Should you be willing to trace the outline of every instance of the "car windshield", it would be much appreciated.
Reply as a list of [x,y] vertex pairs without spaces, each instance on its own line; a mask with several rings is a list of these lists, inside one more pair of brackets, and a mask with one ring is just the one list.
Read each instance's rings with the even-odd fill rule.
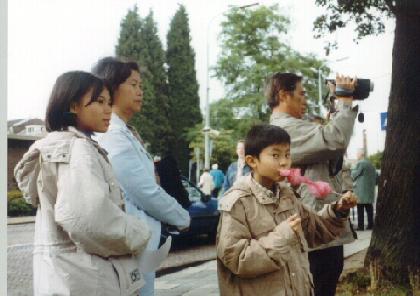
[[201,197],[200,191],[196,188],[190,185],[187,181],[183,180],[182,181],[183,185],[187,191],[189,196],[190,201],[193,202],[200,201]]

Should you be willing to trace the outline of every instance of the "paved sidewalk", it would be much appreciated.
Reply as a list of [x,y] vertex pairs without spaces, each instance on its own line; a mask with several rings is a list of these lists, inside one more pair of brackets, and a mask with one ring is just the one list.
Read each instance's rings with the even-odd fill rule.
[[[219,295],[219,292],[217,280],[217,273],[216,260],[212,260],[198,266],[186,268],[180,271],[161,276],[156,279],[156,296],[201,296],[205,295],[212,296]],[[371,231],[364,231],[360,232],[357,232],[359,238],[354,242],[344,246],[344,253],[345,261],[350,260],[354,255],[367,249],[370,243]]]
[[[187,250],[178,250],[171,253],[158,272],[158,277],[156,280],[156,296],[212,296],[219,295],[217,277],[216,260],[214,260],[216,255],[214,246],[210,245],[202,248],[192,254]],[[370,243],[371,231],[357,231],[358,239],[354,242],[344,246],[344,252],[345,262],[349,261],[358,256],[353,256],[367,249]],[[14,218],[8,218],[8,224],[22,224],[34,222],[34,217],[18,217]],[[23,248],[32,248],[32,245],[22,245],[19,250]],[[20,264],[18,259],[13,263]],[[20,273],[21,280],[25,280]],[[191,266],[193,267],[182,268],[185,266]],[[25,254],[29,251],[25,249]],[[26,295],[17,293],[16,295]],[[345,270],[347,264],[345,263]]]
[[35,216],[23,216],[19,217],[8,217],[7,220],[7,224],[10,225],[22,224],[29,223],[34,223],[35,221]]

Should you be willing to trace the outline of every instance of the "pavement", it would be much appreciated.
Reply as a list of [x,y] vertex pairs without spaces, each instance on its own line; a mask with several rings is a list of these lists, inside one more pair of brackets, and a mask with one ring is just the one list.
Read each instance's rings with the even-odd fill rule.
[[[217,267],[216,260],[211,260],[200,265],[186,268],[179,271],[161,276],[156,279],[155,288],[155,296],[202,296],[204,295],[213,296],[219,295],[219,292],[217,280]],[[347,268],[351,268],[355,266],[354,262],[351,264],[345,264],[348,263],[360,252],[365,252],[369,245],[372,231],[357,231],[358,239],[352,243],[344,245],[344,253],[345,263],[343,273],[345,273]],[[358,258],[358,265],[360,265],[361,258]]]
[[[155,296],[199,296],[206,295],[210,296],[219,295],[217,279],[216,258],[215,248],[212,244],[207,246],[203,246],[195,252],[188,250],[179,250],[171,251],[170,256],[166,259],[157,273],[155,292]],[[357,260],[359,265],[361,260],[359,254],[366,251],[370,243],[371,231],[357,231],[358,239],[354,242],[344,246],[344,254],[345,260],[344,273],[348,265],[354,267],[354,263],[348,264],[353,260]],[[15,218],[8,218],[8,224],[13,225],[30,223],[34,221],[34,217],[17,217]],[[21,252],[20,254],[16,254],[15,258],[23,256],[32,250],[33,245],[23,244],[16,247],[14,252]],[[15,281],[19,279],[19,283],[16,282],[13,286],[25,285],[32,280],[30,271],[25,278],[21,272]],[[32,261],[30,264],[25,261],[26,266],[22,267],[22,263],[14,259],[11,263],[8,259],[8,265],[10,269],[15,265],[19,265],[29,272],[32,268]],[[27,288],[23,294],[22,292],[14,293],[10,289],[8,295],[30,295]],[[8,270],[8,280],[10,279]]]
[[35,222],[35,216],[24,216],[20,217],[8,217],[7,220],[7,224],[10,225],[15,225],[22,224],[31,223]]

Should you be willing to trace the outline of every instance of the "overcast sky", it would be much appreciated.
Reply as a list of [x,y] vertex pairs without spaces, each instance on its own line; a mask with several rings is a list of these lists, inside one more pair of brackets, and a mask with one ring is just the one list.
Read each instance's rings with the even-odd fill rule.
[[[187,0],[147,0],[143,1],[127,0],[14,0],[8,2],[8,119],[37,117],[44,118],[47,101],[54,82],[58,75],[71,70],[90,70],[92,65],[101,57],[113,54],[119,36],[120,22],[130,8],[138,4],[140,16],[145,16],[152,9],[159,29],[159,33],[164,47],[166,47],[166,37],[170,22],[180,3],[184,4],[189,15],[192,38],[192,46],[196,53],[196,63],[197,77],[200,87],[201,108],[204,104],[206,83],[206,39],[208,33],[210,44],[209,51],[211,67],[216,63],[218,49],[218,36],[224,12],[232,5],[246,5],[257,1]],[[391,74],[391,59],[393,36],[393,20],[387,21],[387,33],[379,36],[365,38],[357,44],[353,42],[354,32],[351,28],[345,29],[330,37],[338,41],[339,49],[326,58],[323,49],[323,41],[313,39],[312,24],[314,20],[324,9],[314,6],[314,0],[259,1],[260,4],[270,5],[280,3],[281,10],[291,17],[290,42],[293,48],[303,53],[311,52],[330,61],[329,65],[333,70],[364,78],[371,78],[375,83],[375,90],[367,100],[360,105],[365,114],[365,123],[361,124],[357,123],[349,149],[349,156],[354,158],[357,148],[362,147],[362,130],[366,128],[368,136],[368,152],[372,153],[383,149],[384,133],[380,131],[379,112],[385,112],[387,108]],[[214,77],[210,82],[210,94],[211,102],[223,97],[223,86]],[[340,62],[332,62],[341,58],[347,58]]]

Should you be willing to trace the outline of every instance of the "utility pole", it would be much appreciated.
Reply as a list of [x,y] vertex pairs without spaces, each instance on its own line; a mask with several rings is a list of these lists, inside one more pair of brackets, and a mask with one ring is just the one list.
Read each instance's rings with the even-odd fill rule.
[[[206,84],[205,112],[205,124],[203,130],[205,138],[204,149],[205,158],[204,165],[204,169],[210,169],[210,141],[209,134],[211,129],[210,124],[210,111],[209,96],[210,88],[209,83],[210,79],[209,58],[209,37],[210,27],[214,19],[222,13],[220,13],[211,18],[207,27],[207,31],[206,54],[206,67],[207,71]],[[241,6],[237,6],[237,8],[241,9],[245,9],[251,7],[259,5],[259,3],[254,3],[247,5]],[[236,6],[231,6],[229,9],[236,7]]]
[[363,150],[365,158],[369,157],[368,156],[367,145],[367,138],[366,129],[363,129]]

